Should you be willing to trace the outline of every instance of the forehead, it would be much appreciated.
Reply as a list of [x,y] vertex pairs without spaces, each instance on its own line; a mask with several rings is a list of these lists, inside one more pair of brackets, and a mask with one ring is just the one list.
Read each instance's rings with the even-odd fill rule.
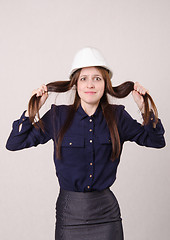
[[98,75],[102,76],[101,72],[95,67],[85,67],[84,69],[83,67],[80,73],[80,75]]

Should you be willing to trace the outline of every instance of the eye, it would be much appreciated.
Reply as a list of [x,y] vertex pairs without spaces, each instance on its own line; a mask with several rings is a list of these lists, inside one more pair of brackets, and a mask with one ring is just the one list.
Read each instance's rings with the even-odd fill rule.
[[99,77],[95,77],[95,80],[100,81],[102,79]]
[[85,81],[86,78],[85,77],[81,77],[80,80],[81,81]]

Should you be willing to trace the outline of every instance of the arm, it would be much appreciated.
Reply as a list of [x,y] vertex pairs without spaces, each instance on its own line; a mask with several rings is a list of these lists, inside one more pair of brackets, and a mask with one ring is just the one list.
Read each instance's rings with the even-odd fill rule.
[[[42,118],[42,120],[45,126],[45,130],[44,132],[39,128],[35,128],[32,124],[29,119],[28,111],[24,111],[20,118],[20,119],[17,120],[13,122],[13,125],[12,130],[6,144],[6,148],[9,150],[13,151],[18,150],[25,148],[31,147],[32,146],[36,146],[39,144],[43,144],[50,140],[50,122],[51,120],[50,115],[50,111],[47,112]],[[46,85],[43,84],[41,87],[36,90],[32,91],[32,95],[36,94],[36,97],[41,96],[40,102],[39,105],[39,110],[41,107],[45,102],[48,96],[47,89]]]
[[[157,124],[155,124],[155,118],[154,114],[152,110],[150,110],[150,115],[148,124],[143,126],[144,125],[139,124],[136,120],[132,119],[130,115],[124,110],[122,113],[122,120],[123,124],[128,128],[125,131],[126,135],[125,139],[131,141],[135,141],[137,144],[149,147],[160,148],[165,146],[166,145],[164,137],[164,133],[165,131],[162,124],[160,119],[159,118]],[[149,91],[137,82],[136,81],[134,85],[134,89],[132,92],[132,96],[143,116],[144,110],[144,100],[143,96]],[[127,122],[129,126],[126,126]]]
[[158,119],[158,124],[157,122],[155,129],[153,126],[153,122],[155,121],[153,112],[151,110],[150,115],[150,119],[148,124],[146,125],[142,125],[130,116],[123,105],[120,105],[119,108],[118,127],[120,135],[121,140],[122,142],[127,141],[135,142],[139,145],[149,147],[157,148],[161,148],[165,146],[166,145],[164,137],[164,133],[165,131],[160,119]]
[[28,116],[25,116],[26,111],[24,111],[20,118],[20,119],[14,121],[12,126],[12,130],[6,144],[6,148],[9,150],[13,151],[20,150],[26,148],[33,147],[31,146],[36,146],[39,144],[43,144],[49,141],[51,138],[50,128],[51,124],[51,110],[47,111],[42,118],[42,120],[44,124],[44,133],[39,127],[38,129],[34,127],[30,121]]

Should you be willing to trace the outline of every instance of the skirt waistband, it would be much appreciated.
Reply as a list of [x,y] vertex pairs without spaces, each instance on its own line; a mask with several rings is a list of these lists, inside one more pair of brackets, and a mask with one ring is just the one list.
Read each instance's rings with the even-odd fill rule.
[[89,192],[81,192],[71,191],[60,188],[60,192],[59,193],[61,197],[64,196],[62,197],[68,196],[68,197],[70,196],[72,198],[80,198],[84,199],[87,198],[89,199],[101,196],[105,196],[104,195],[109,193],[110,192],[111,192],[110,188],[107,188],[103,190],[99,191],[97,190]]
[[112,191],[108,188],[101,191],[81,192],[77,192],[65,190],[61,189],[56,204],[56,214],[58,225],[67,226],[75,226],[97,224],[103,224],[122,220],[121,219],[120,208],[117,200],[115,196]]

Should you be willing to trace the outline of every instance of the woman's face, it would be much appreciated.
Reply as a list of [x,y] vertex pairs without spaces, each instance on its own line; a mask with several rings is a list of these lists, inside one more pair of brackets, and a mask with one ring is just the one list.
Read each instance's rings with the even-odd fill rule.
[[81,102],[88,104],[97,105],[100,101],[100,100],[103,95],[105,87],[105,82],[99,70],[95,67],[84,67],[86,68],[82,68],[77,83],[77,88],[78,94],[81,100]]

